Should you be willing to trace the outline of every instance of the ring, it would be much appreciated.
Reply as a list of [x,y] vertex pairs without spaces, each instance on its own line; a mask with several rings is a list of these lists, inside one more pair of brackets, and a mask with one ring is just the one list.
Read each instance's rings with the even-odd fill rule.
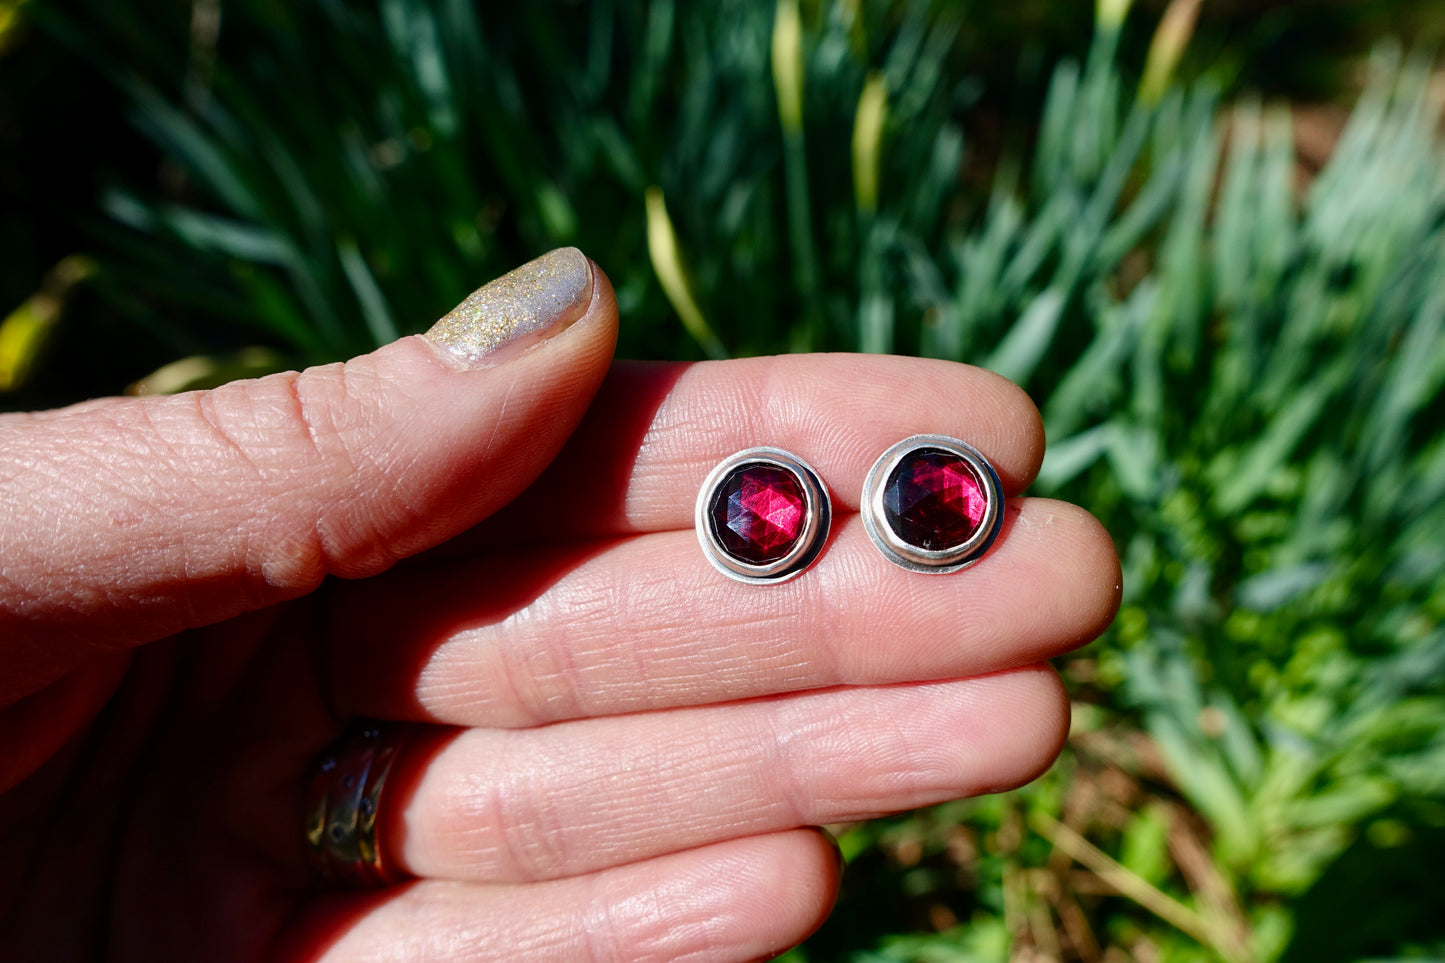
[[826,488],[813,468],[797,456],[777,448],[759,447],[738,452],[715,467],[702,484],[696,505],[695,524],[705,556],[720,572],[735,580],[753,583],[783,582],[800,574],[816,559],[826,540],[831,522],[831,502]]
[[380,818],[387,782],[400,751],[412,731],[412,726],[365,720],[356,723],[320,756],[306,797],[304,830],[309,855],[316,874],[329,881],[358,888],[376,888],[400,882],[408,877],[390,862],[381,829],[385,822]]
[[861,508],[867,532],[877,548],[894,563],[912,571],[939,574],[954,572],[978,562],[997,537],[1002,526],[1002,485],[996,470],[977,449],[957,439],[940,435],[916,435],[893,445],[876,461],[865,480]]

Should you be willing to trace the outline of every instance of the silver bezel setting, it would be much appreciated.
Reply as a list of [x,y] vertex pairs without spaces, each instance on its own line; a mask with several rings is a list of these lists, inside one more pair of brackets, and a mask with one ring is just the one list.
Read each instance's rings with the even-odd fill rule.
[[[718,464],[705,479],[700,489],[695,509],[695,525],[704,554],[712,565],[729,578],[748,583],[775,583],[788,580],[800,574],[816,559],[826,540],[831,522],[831,502],[826,487],[812,467],[792,453],[772,447],[755,447],[738,452]],[[761,464],[787,471],[797,479],[805,501],[804,527],[792,549],[784,557],[764,565],[751,564],[730,554],[719,539],[710,510],[722,482],[734,470],[749,464]]]
[[[1001,531],[1003,498],[1001,481],[993,466],[976,448],[955,438],[941,435],[916,435],[901,441],[888,449],[874,464],[865,479],[861,509],[866,529],[875,546],[891,561],[905,569],[926,574],[946,574],[958,571],[976,563],[987,551]],[[905,541],[888,524],[883,502],[888,481],[903,459],[912,453],[927,449],[937,449],[956,455],[969,464],[983,484],[986,501],[985,514],[975,532],[962,544],[939,550],[930,550]]]

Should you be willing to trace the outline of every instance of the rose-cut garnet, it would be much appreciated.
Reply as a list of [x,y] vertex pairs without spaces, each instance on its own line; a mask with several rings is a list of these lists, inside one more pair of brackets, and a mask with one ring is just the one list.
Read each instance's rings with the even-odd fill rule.
[[974,469],[966,460],[951,452],[934,448],[922,448],[907,454],[889,476],[883,498],[884,514],[888,525],[906,543],[930,551],[944,550],[962,545],[978,530],[987,510],[986,487]]
[[732,470],[717,488],[710,507],[710,515],[719,540],[729,554],[750,565],[766,565],[786,557],[796,545],[803,532],[806,518],[806,498],[801,482],[790,472],[777,466],[763,463],[747,463]]

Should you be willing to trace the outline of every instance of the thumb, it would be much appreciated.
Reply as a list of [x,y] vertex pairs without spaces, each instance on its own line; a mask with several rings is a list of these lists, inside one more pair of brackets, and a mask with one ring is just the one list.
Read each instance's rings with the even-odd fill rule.
[[522,491],[562,447],[604,377],[615,342],[617,309],[607,278],[576,249],[561,249],[535,260],[474,293],[429,331],[348,362],[164,398],[100,401],[54,412],[0,418],[0,706],[35,690],[99,652],[131,646],[307,593],[327,575],[370,576],[473,525]]

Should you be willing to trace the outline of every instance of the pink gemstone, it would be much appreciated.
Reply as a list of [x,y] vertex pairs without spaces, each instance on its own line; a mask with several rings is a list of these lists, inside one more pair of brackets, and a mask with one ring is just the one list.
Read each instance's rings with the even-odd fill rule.
[[888,524],[901,539],[909,544],[931,551],[943,550],[961,545],[975,533],[982,522],[987,508],[986,488],[971,465],[958,455],[939,449],[924,448],[909,453],[890,475],[884,494],[884,514]]
[[763,565],[782,559],[795,547],[804,529],[806,518],[806,500],[801,483],[791,472],[769,464],[747,463],[733,470],[719,486],[710,507],[711,518],[719,540],[729,554],[748,564]]

